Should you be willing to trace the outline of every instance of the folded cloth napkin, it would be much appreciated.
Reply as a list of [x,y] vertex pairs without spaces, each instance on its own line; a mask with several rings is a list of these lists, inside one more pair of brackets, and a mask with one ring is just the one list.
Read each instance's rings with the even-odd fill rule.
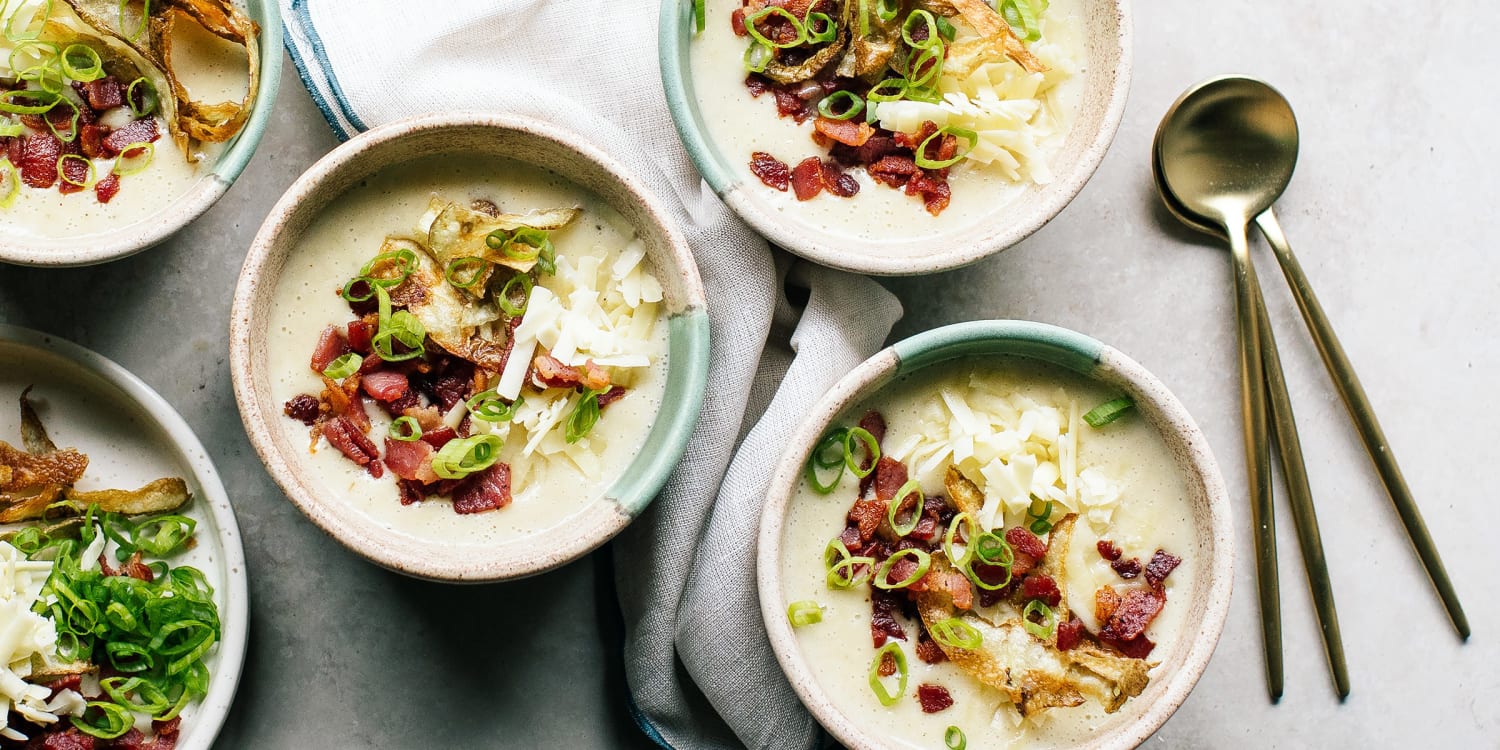
[[[394,0],[279,0],[287,28],[286,43],[303,81],[339,136],[416,114],[479,108],[528,115],[586,133],[666,200],[691,242],[708,295],[712,343],[708,395],[688,452],[659,497],[614,543],[619,597],[626,628],[625,661],[633,712],[651,739],[678,750],[743,746],[794,750],[819,745],[823,736],[780,672],[762,626],[754,577],[756,529],[770,471],[784,447],[781,439],[838,377],[877,350],[902,312],[896,298],[867,278],[792,261],[772,251],[707,189],[679,143],[665,103],[657,62],[657,7],[653,4],[532,0],[450,0],[429,6]],[[793,307],[783,293],[786,283],[806,289],[806,308]]]

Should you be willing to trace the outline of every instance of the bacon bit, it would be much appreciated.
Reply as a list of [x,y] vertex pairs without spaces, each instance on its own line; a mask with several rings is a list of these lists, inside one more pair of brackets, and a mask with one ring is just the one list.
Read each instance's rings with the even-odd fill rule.
[[1140,562],[1137,558],[1129,558],[1111,562],[1111,566],[1119,576],[1127,580],[1136,578],[1142,572],[1142,566]]
[[371,355],[371,342],[377,326],[361,319],[348,322],[346,327],[348,344],[351,349],[363,355]]
[[42,684],[51,690],[51,694],[49,698],[56,697],[57,694],[65,690],[74,690],[76,693],[80,691],[82,680],[82,674],[70,674]]
[[947,660],[946,655],[924,627],[919,633],[916,648],[916,653],[919,659],[925,663],[934,664],[941,663]]
[[624,397],[627,393],[628,389],[622,386],[614,385],[607,390],[599,394],[597,399],[599,407],[602,409]]
[[[985,564],[976,560],[971,565],[971,572],[988,586],[997,586],[1006,579],[1006,568],[1002,566]],[[991,606],[1005,598],[1018,586],[1019,575],[1012,575],[1010,583],[998,589],[979,588],[979,605],[984,606]]]
[[772,90],[775,97],[779,116],[784,117],[791,117],[798,123],[804,122],[811,114],[808,103],[794,92],[781,87],[777,87]]
[[904,464],[883,454],[876,465],[874,476],[875,497],[884,504],[895,497],[895,495],[908,480],[908,472]]
[[596,391],[602,391],[610,386],[611,380],[609,371],[595,364],[592,359],[587,359],[581,370],[581,386]]
[[1039,558],[1015,549],[1010,570],[1015,581],[1019,582],[1020,578],[1036,568]]
[[547,354],[539,354],[533,359],[534,378],[548,388],[571,388],[576,387],[582,383],[583,375],[578,368],[572,367]]
[[893,138],[900,147],[914,151],[920,144],[939,130],[938,126],[931,121],[924,121],[919,128],[917,133],[911,134],[900,132],[894,133]]
[[745,79],[744,84],[753,98],[757,98],[772,88],[771,82],[764,77],[758,74],[751,73]]
[[426,499],[426,488],[420,483],[402,479],[398,479],[397,482],[399,502],[404,506],[411,505]]
[[1163,582],[1182,561],[1182,559],[1158,549],[1145,567],[1145,573],[1147,581],[1153,588],[1160,589]]
[[98,158],[104,155],[103,139],[110,133],[110,127],[103,125],[91,124],[81,126],[79,137],[79,144],[82,154],[91,159]]
[[941,686],[925,683],[918,686],[916,696],[924,713],[936,713],[951,707],[954,702],[948,690]]
[[97,181],[94,187],[97,200],[101,203],[107,203],[120,191],[120,179],[118,175],[112,173]]
[[[886,573],[886,582],[891,583],[905,581],[915,573],[918,567],[917,561],[911,556],[904,556],[894,562]],[[920,593],[929,590],[929,584],[934,574],[930,571],[921,578],[902,590],[907,592]]]
[[935,540],[941,528],[941,525],[937,510],[933,505],[933,501],[938,498],[930,498],[924,509],[923,516],[912,531],[906,537],[930,543]]
[[1133,639],[1122,641],[1102,636],[1100,638],[1101,642],[1111,646],[1122,652],[1125,656],[1138,659],[1146,659],[1154,649],[1155,644],[1143,634]]
[[3,139],[7,141],[6,150],[6,157],[15,165],[21,165],[24,158],[24,142],[25,138],[20,136]]
[[870,410],[858,421],[858,426],[871,434],[878,443],[882,443],[887,431],[887,424],[882,414],[876,410]]
[[874,648],[878,648],[884,644],[889,637],[905,641],[907,637],[905,630],[894,617],[900,606],[900,594],[873,587],[871,594],[872,614],[870,623]]
[[336,358],[350,351],[347,343],[340,332],[338,326],[330,325],[321,333],[309,365],[313,371],[321,375]]
[[1164,598],[1155,592],[1135,589],[1127,592],[1119,605],[1112,613],[1101,629],[1101,637],[1117,641],[1129,641],[1142,634],[1151,621],[1158,615],[1165,603]]
[[878,675],[882,677],[887,677],[893,675],[896,671],[896,663],[892,653],[888,652],[882,655],[882,659],[877,671]]
[[457,437],[456,431],[446,426],[443,426],[429,431],[424,431],[421,440],[435,448],[441,448],[449,442]]
[[369,467],[372,475],[377,478],[381,476],[379,462],[374,460],[378,457],[378,450],[374,443],[345,416],[337,416],[323,425],[322,434],[336,448],[358,465]]
[[470,476],[452,492],[454,511],[459,514],[471,514],[503,508],[511,503],[511,475],[509,465],[502,463],[496,463],[482,473]]
[[386,402],[391,402],[407,394],[409,390],[409,385],[406,374],[388,370],[380,370],[363,375],[361,379],[361,388],[369,395],[379,401]]
[[22,156],[18,163],[23,181],[27,186],[35,188],[51,188],[58,179],[57,164],[63,152],[63,143],[49,133],[40,133],[22,138]]
[[73,726],[66,729],[44,735],[39,746],[42,750],[95,750],[96,745],[93,737],[83,734]]
[[1080,644],[1084,627],[1082,621],[1076,617],[1073,617],[1066,622],[1060,623],[1057,629],[1057,648],[1061,651],[1071,650]]
[[743,7],[734,9],[730,17],[731,29],[736,36],[743,37],[748,36],[748,31],[745,25],[746,9]]
[[424,407],[432,412],[434,416],[431,422],[424,424],[420,416],[409,414],[409,412],[424,410],[420,396],[409,376],[408,380],[409,388],[405,395],[391,402],[381,404],[391,416],[395,417],[413,415],[423,427],[425,432],[430,425],[434,427],[441,423],[441,415],[435,407]]
[[437,379],[432,385],[433,394],[438,402],[442,412],[446,413],[454,408],[458,402],[464,399],[469,386],[469,379],[466,375],[462,376],[450,374],[445,374]]
[[89,107],[98,112],[102,112],[124,105],[125,88],[118,79],[113,76],[106,76],[96,80],[82,84],[83,94],[87,100]]
[[131,555],[119,570],[118,575],[130,577],[150,584],[155,577],[151,569],[143,563],[141,553],[137,551]]
[[940,575],[929,573],[928,578],[932,579],[928,584],[929,589],[947,593],[952,600],[955,607],[962,610],[972,609],[974,601],[972,585],[963,572],[955,570],[949,570]]
[[1061,593],[1056,582],[1052,577],[1041,574],[1032,574],[1025,578],[1022,585],[1022,595],[1027,600],[1037,599],[1043,600],[1049,607],[1057,607],[1061,600]]
[[1040,539],[1029,530],[1023,527],[1017,526],[1006,530],[1005,539],[1016,552],[1028,555],[1035,559],[1042,559],[1046,553],[1046,547]]
[[813,155],[803,160],[792,170],[791,183],[796,196],[799,201],[807,201],[817,196],[823,189],[823,177],[820,159]]
[[387,437],[385,441],[385,465],[401,479],[430,484],[437,482],[439,478],[431,467],[431,458],[435,451],[432,445],[422,440],[408,441],[400,441]]
[[862,121],[848,120],[838,120],[819,116],[814,123],[814,128],[816,132],[832,140],[851,147],[859,147],[865,144],[874,135],[875,131],[868,123]]
[[868,167],[867,171],[871,177],[893,188],[901,188],[908,184],[912,176],[919,171],[911,157],[896,155],[888,155]]
[[758,151],[751,154],[750,171],[767,186],[782,192],[786,192],[789,186],[791,173],[787,165],[768,153]]
[[1101,539],[1096,543],[1096,548],[1101,557],[1108,561],[1114,561],[1120,559],[1122,552],[1113,542]]
[[1095,619],[1102,623],[1109,620],[1121,603],[1121,598],[1112,586],[1103,586],[1095,591]]
[[349,284],[347,289],[340,288],[340,293],[347,291],[349,296],[364,298],[358,301],[346,299],[351,311],[360,316],[375,314],[378,309],[378,300],[367,280],[358,280]]
[[320,409],[319,401],[315,397],[305,394],[299,394],[286,402],[284,406],[284,413],[288,416],[301,422],[305,425],[310,426],[314,423],[319,415]]
[[133,121],[109,134],[103,141],[103,147],[110,156],[116,156],[133,144],[144,142],[154,142],[161,137],[154,118],[141,118]]
[[910,194],[913,183],[921,185],[917,190],[922,196],[926,210],[932,215],[937,216],[948,207],[951,201],[951,187],[946,180],[946,176],[934,176],[932,171],[927,171],[907,184],[907,190]]
[[66,179],[59,178],[58,190],[63,194],[71,194],[80,192],[91,186],[87,184],[89,176],[89,164],[78,159],[69,159],[61,163],[63,175]]
[[857,555],[861,554],[863,550],[865,540],[861,539],[860,530],[857,524],[851,523],[840,533],[839,539],[852,554]]
[[823,186],[831,193],[840,197],[852,197],[859,192],[860,186],[857,180],[845,173],[842,167],[832,160],[823,160],[822,165],[822,172]]

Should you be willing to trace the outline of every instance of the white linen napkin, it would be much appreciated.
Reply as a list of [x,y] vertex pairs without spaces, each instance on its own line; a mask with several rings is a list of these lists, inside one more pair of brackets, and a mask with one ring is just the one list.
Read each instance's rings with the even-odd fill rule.
[[[658,499],[614,543],[618,591],[626,629],[625,660],[633,713],[652,740],[678,750],[743,746],[792,750],[816,746],[823,736],[778,669],[763,629],[755,584],[754,542],[766,485],[786,433],[835,380],[878,349],[902,311],[893,296],[869,279],[777,256],[704,185],[678,141],[664,98],[657,64],[657,4],[544,0],[448,0],[430,5],[389,0],[278,0],[287,28],[286,43],[304,82],[334,129],[344,138],[371,126],[434,111],[485,109],[528,115],[588,134],[664,199],[685,229],[707,289],[712,341],[708,396],[687,453]],[[808,289],[808,302],[801,312],[785,299],[785,282]]]

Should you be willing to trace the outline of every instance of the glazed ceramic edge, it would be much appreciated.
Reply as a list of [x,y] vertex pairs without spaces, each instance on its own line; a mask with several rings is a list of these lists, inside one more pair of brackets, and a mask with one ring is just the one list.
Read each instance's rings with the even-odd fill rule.
[[803,656],[784,612],[780,567],[784,523],[811,446],[849,405],[894,379],[956,358],[990,355],[1021,356],[1044,361],[1121,388],[1131,395],[1162,436],[1188,479],[1190,494],[1201,500],[1200,533],[1212,559],[1190,603],[1189,621],[1201,636],[1175,654],[1161,695],[1120,731],[1086,746],[1090,750],[1128,750],[1145,741],[1176,711],[1198,680],[1216,647],[1227,617],[1233,582],[1233,548],[1228,491],[1204,435],[1182,405],[1159,380],[1126,355],[1086,335],[1049,324],[1009,320],[987,320],[953,324],[917,334],[879,352],[840,379],[788,438],[788,446],[772,477],[759,528],[756,574],[762,617],[778,662],[799,698],[821,724],[842,743],[856,750],[878,750],[883,747],[851,723],[823,694]]
[[126,231],[116,232],[103,241],[92,241],[85,247],[66,248],[29,246],[14,242],[0,248],[0,262],[39,267],[73,267],[93,265],[129,257],[159,244],[200,217],[223,196],[242,172],[254,154],[268,126],[279,89],[282,60],[282,24],[276,0],[247,0],[246,10],[259,27],[260,68],[255,103],[245,125],[211,167],[181,198],[165,208],[151,220]]
[[884,257],[848,252],[838,246],[800,234],[795,223],[764,212],[747,189],[747,182],[735,176],[716,144],[708,137],[696,99],[690,61],[693,15],[690,0],[665,0],[660,5],[658,52],[660,74],[672,119],[683,146],[705,181],[734,212],[776,245],[823,265],[856,273],[896,276],[934,273],[970,265],[1024,240],[1062,212],[1082,190],[1102,163],[1121,124],[1128,98],[1133,66],[1133,28],[1131,0],[1113,0],[1116,15],[1112,50],[1119,60],[1108,83],[1108,100],[1097,131],[1081,148],[1079,165],[1048,186],[1049,199],[1022,221],[1018,221],[979,243],[959,243],[951,250],[927,254],[919,264],[902,257]]
[[[274,206],[251,244],[236,288],[230,322],[231,371],[237,403],[247,434],[273,480],[308,518],[350,550],[389,570],[423,579],[461,583],[478,583],[521,578],[552,570],[585,555],[613,537],[652,501],[686,447],[696,423],[708,377],[709,330],[705,293],[688,243],[670,213],[633,173],[576,133],[529,117],[488,112],[466,111],[416,117],[374,128],[338,146],[299,177]],[[302,198],[336,178],[365,152],[393,140],[445,129],[475,127],[504,129],[551,142],[604,170],[637,200],[661,232],[681,291],[681,308],[669,320],[668,384],[662,408],[648,436],[645,448],[600,499],[571,520],[583,531],[551,538],[548,554],[517,554],[455,564],[429,556],[414,555],[365,523],[334,512],[310,500],[317,488],[303,481],[272,438],[280,411],[276,404],[261,403],[256,390],[264,363],[254,347],[263,328],[263,297],[272,294],[285,253],[275,254],[277,237],[289,224],[311,220],[297,211]],[[682,399],[669,407],[665,398]]]
[[91,350],[60,337],[0,322],[0,340],[47,352],[74,362],[84,369],[96,375],[141,407],[169,437],[182,462],[192,470],[194,480],[218,529],[225,571],[225,612],[220,612],[226,637],[219,645],[219,665],[199,715],[210,714],[212,725],[206,728],[202,722],[188,731],[194,748],[210,748],[225,722],[240,680],[248,642],[249,610],[248,572],[240,532],[232,505],[216,469],[199,439],[178,412],[150,386],[119,364]]

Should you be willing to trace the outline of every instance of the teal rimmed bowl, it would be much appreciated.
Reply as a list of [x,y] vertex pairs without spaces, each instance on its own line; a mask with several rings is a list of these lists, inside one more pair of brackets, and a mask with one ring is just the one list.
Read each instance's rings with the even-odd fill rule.
[[[859,194],[846,200],[822,194],[805,203],[761,184],[749,171],[750,148],[730,150],[720,132],[727,127],[748,128],[757,147],[787,161],[789,166],[814,153],[809,140],[803,152],[776,151],[791,147],[770,134],[779,124],[773,106],[763,94],[754,113],[731,107],[703,105],[726,90],[747,98],[743,68],[707,79],[694,70],[694,45],[736,42],[736,61],[745,42],[727,32],[729,10],[740,5],[736,0],[708,0],[708,27],[700,37],[694,35],[690,0],[668,0],[660,5],[659,60],[666,98],[683,145],[708,185],[743,219],[773,243],[819,264],[854,272],[881,275],[927,274],[973,263],[1022,241],[1060,213],[1085,185],[1106,155],[1123,115],[1130,82],[1132,27],[1128,0],[1078,0],[1074,14],[1078,19],[1076,113],[1062,142],[1048,160],[1055,178],[1047,185],[1001,185],[998,177],[954,187],[954,204],[937,220],[927,215],[917,199],[888,200],[884,194],[900,194],[865,178]],[[890,221],[922,225],[916,231],[891,229]],[[800,137],[811,137],[810,123]],[[837,229],[839,225],[856,226],[858,230]]]
[[763,619],[775,654],[791,685],[817,720],[845,746],[858,750],[892,747],[883,737],[872,736],[859,719],[843,713],[823,690],[789,623],[781,573],[785,524],[812,447],[849,408],[893,381],[954,359],[999,356],[1038,360],[1078,373],[1132,396],[1139,412],[1163,439],[1185,481],[1199,553],[1208,556],[1193,587],[1180,602],[1189,609],[1181,632],[1195,636],[1182,638],[1168,651],[1159,648],[1151,657],[1161,662],[1145,691],[1111,715],[1109,728],[1083,747],[1092,750],[1134,748],[1156,731],[1186,698],[1211,658],[1227,617],[1232,586],[1233,552],[1228,493],[1205,437],[1182,405],[1157,378],[1124,354],[1085,335],[1055,326],[1025,321],[991,320],[953,324],[916,335],[882,350],[840,379],[789,437],[787,448],[772,478],[758,536],[757,577]]
[[245,126],[228,143],[213,164],[204,166],[205,172],[185,193],[158,211],[118,229],[69,238],[51,239],[7,236],[0,230],[0,262],[42,267],[71,267],[93,265],[128,257],[160,243],[199,217],[221,198],[242,172],[254,153],[268,125],[279,88],[282,59],[282,24],[276,0],[243,0],[239,5],[259,27],[258,47],[259,77],[254,105]]
[[[586,554],[617,534],[650,503],[685,450],[701,406],[708,373],[709,331],[704,292],[691,252],[675,220],[639,178],[578,133],[525,117],[477,112],[462,112],[409,119],[376,128],[347,141],[315,164],[294,183],[273,208],[250,247],[234,296],[230,334],[230,356],[236,399],[246,431],[272,477],[304,515],[351,550],[386,568],[425,579],[468,582],[514,579],[553,569]],[[545,170],[588,190],[617,211],[636,229],[664,289],[664,311],[670,316],[665,395],[638,454],[604,494],[556,526],[492,544],[446,543],[405,534],[341,499],[309,457],[306,437],[291,439],[284,428],[283,403],[275,398],[268,340],[273,301],[282,272],[314,218],[335,198],[379,170],[451,153],[504,157]],[[477,523],[505,524],[503,510],[462,518]],[[329,292],[344,280],[330,279]]]

